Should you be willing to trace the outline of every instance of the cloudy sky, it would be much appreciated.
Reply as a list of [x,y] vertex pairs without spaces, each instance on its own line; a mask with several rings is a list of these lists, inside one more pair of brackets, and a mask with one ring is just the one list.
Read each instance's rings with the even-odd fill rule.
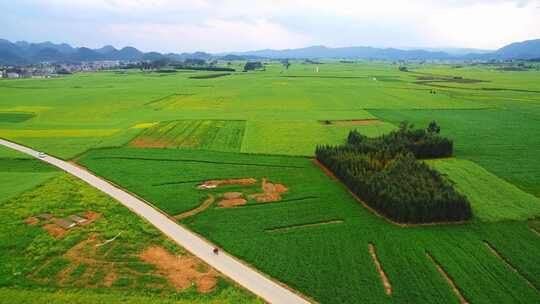
[[420,47],[450,47],[495,49],[512,42],[540,38],[540,0],[377,0],[371,1],[355,0],[112,0],[0,0],[0,38],[11,40],[66,42],[76,46],[100,47],[106,44],[121,47],[128,45],[137,47],[145,51],[179,52],[200,50],[214,52],[249,50],[268,48],[282,49],[318,45],[333,46]]

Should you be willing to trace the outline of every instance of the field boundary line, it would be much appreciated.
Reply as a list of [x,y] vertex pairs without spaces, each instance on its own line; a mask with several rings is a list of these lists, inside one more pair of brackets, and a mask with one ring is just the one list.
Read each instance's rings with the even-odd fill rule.
[[132,160],[138,160],[155,161],[178,162],[188,162],[203,163],[216,164],[231,165],[246,166],[267,167],[284,168],[299,169],[303,169],[307,167],[303,166],[279,165],[264,164],[242,163],[233,163],[225,162],[209,161],[190,159],[160,159],[150,158],[128,157],[116,157],[95,157],[92,159],[109,159]]
[[272,203],[264,202],[251,203],[243,205],[236,206],[229,208],[221,208],[220,210],[234,209],[253,208],[267,206],[277,206],[281,205],[285,203],[302,203],[306,200],[319,199],[319,197],[313,196],[309,196],[307,197],[295,198],[278,201]]
[[369,243],[368,246],[368,250],[371,257],[376,267],[376,269],[380,276],[382,284],[385,289],[386,294],[391,297],[392,291],[392,286],[390,281],[384,270],[380,261],[378,258],[375,245],[373,243]]
[[526,282],[532,288],[538,291],[538,288],[535,287],[533,283],[526,278],[519,270],[510,263],[508,259],[501,254],[492,244],[485,240],[484,239],[484,243],[488,250],[505,264],[505,266],[509,268],[510,270],[514,272]]
[[107,194],[136,214],[150,223],[168,237],[194,255],[224,275],[266,301],[271,303],[306,304],[314,301],[287,286],[266,274],[259,271],[243,261],[223,251],[218,254],[213,253],[214,245],[203,237],[185,227],[150,204],[102,178],[82,168],[52,156],[39,157],[40,153],[25,146],[0,139],[0,144],[7,147],[29,155],[55,166],[69,174],[82,180],[91,186]]
[[302,228],[313,227],[324,226],[334,224],[340,224],[344,222],[344,220],[340,219],[334,219],[330,220],[315,222],[310,223],[298,224],[291,225],[265,229],[265,232],[278,232],[292,230]]
[[428,259],[429,260],[430,260],[437,269],[439,273],[440,273],[450,286],[451,288],[462,304],[470,304],[467,300],[463,295],[461,291],[454,281],[450,276],[444,269],[441,264],[437,261],[435,259],[430,253],[426,251],[426,255]]

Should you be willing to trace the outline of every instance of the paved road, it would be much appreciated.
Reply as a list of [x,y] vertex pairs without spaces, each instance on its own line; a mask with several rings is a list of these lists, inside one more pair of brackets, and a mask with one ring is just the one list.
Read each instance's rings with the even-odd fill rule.
[[180,245],[219,271],[247,289],[269,302],[282,304],[309,303],[308,301],[253,269],[245,265],[230,255],[223,252],[216,255],[212,252],[214,245],[181,226],[141,200],[85,170],[67,162],[51,156],[38,157],[38,152],[27,147],[0,139],[0,145],[28,154],[53,165],[79,178],[117,200],[132,211],[148,221],[161,231]]

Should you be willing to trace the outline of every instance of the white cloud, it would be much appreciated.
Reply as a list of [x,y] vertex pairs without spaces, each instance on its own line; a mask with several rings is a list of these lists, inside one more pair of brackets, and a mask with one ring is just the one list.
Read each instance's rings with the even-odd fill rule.
[[196,50],[221,51],[263,48],[285,48],[321,44],[333,46],[361,45],[384,46],[462,47],[497,48],[511,42],[540,37],[540,0],[441,0],[437,1],[417,0],[379,0],[375,1],[317,0],[20,0],[0,3],[0,11],[6,12],[7,17],[0,20],[0,36],[13,40],[26,39],[63,41],[95,47],[105,44],[112,44],[117,46],[132,45],[148,50],[169,51],[191,51]]

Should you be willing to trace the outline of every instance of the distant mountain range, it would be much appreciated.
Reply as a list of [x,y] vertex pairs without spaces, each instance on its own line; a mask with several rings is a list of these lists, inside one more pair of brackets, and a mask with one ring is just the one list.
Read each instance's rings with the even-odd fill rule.
[[163,54],[156,52],[142,52],[133,47],[126,47],[119,49],[109,45],[98,49],[92,49],[84,47],[75,48],[66,43],[56,44],[50,42],[32,43],[21,41],[13,43],[7,40],[0,39],[0,64],[7,65],[29,64],[43,62],[73,62],[107,60],[151,60],[168,59],[172,60],[199,59],[209,60],[213,59],[234,60],[261,59],[265,58],[274,59],[314,59],[331,58],[354,59],[393,60],[466,60],[481,59],[485,60],[494,59],[535,59],[540,58],[540,39],[514,43],[495,51],[488,51],[469,49],[416,49],[410,48],[406,49],[363,47],[349,47],[333,48],[322,46],[314,46],[296,49],[274,50],[270,49],[242,52],[233,52],[217,54],[212,54],[201,52],[177,54],[173,53]]

